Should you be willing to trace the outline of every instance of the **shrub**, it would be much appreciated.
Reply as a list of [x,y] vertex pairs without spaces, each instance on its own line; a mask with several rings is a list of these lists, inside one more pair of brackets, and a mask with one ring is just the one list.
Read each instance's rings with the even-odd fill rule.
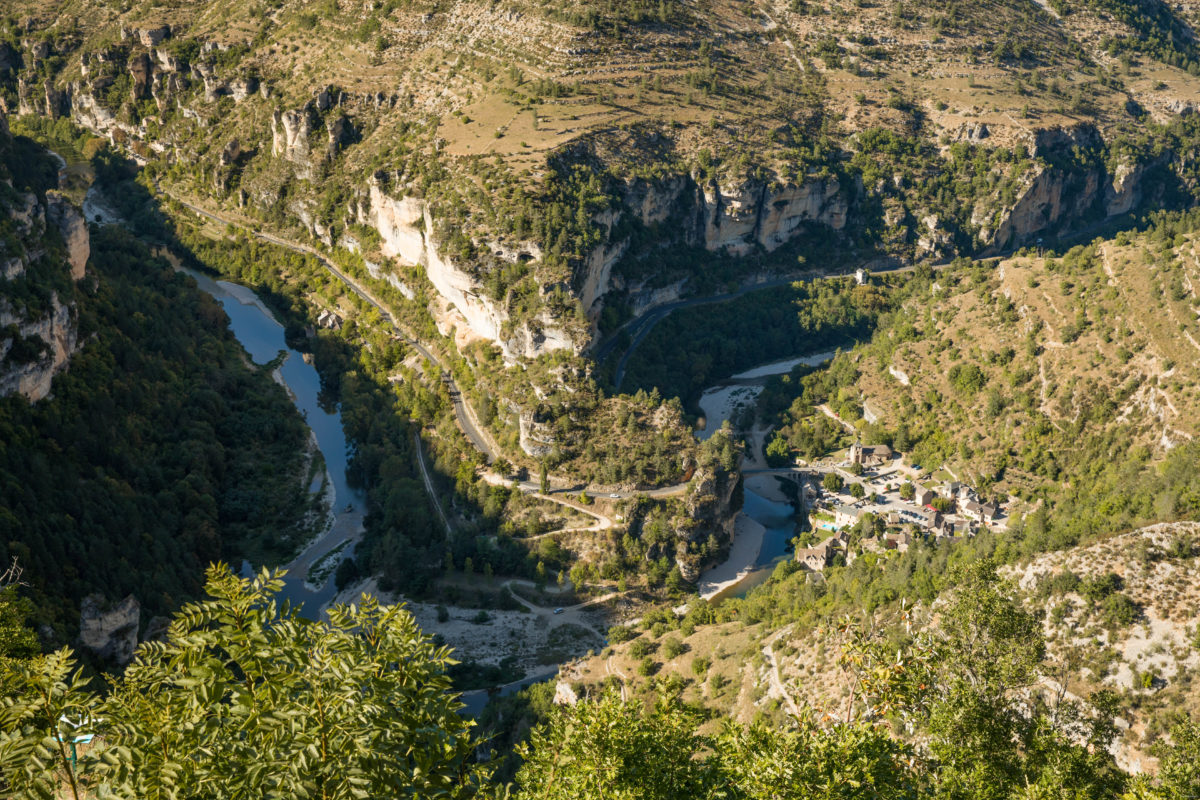
[[632,640],[638,635],[631,627],[627,626],[617,625],[609,628],[607,637],[610,644],[620,644]]
[[670,637],[663,641],[662,652],[666,659],[673,659],[686,651],[687,647],[682,641],[674,637]]
[[644,658],[654,651],[657,647],[652,642],[647,639],[643,638],[633,642],[629,649],[630,656],[634,658]]
[[1115,593],[1108,596],[1104,599],[1102,608],[1105,619],[1110,625],[1124,627],[1131,625],[1140,614],[1139,606],[1127,596],[1120,593]]
[[652,676],[658,672],[660,665],[648,656],[639,663],[637,670],[639,675],[644,677],[648,677]]

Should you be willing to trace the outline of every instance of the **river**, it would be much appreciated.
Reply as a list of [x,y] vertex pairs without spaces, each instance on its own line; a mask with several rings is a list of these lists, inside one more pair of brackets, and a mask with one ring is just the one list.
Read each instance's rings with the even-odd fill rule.
[[[333,521],[327,530],[286,566],[287,572],[281,597],[300,607],[303,616],[314,619],[337,592],[332,571],[320,588],[307,586],[304,579],[312,565],[338,547],[350,547],[360,533],[365,507],[364,495],[349,485],[346,474],[349,457],[349,450],[338,408],[327,410],[319,402],[320,378],[315,367],[305,361],[300,353],[287,347],[283,327],[249,288],[228,282],[216,280],[191,270],[183,269],[206,292],[219,302],[229,317],[231,329],[254,363],[261,366],[273,360],[283,350],[287,355],[278,372],[294,403],[305,419],[323,456],[334,493],[332,504]],[[243,575],[249,568],[249,564],[243,564]]]
[[[735,540],[728,559],[702,575],[699,586],[701,595],[712,602],[732,596],[743,596],[751,589],[766,581],[778,562],[788,557],[788,544],[795,534],[795,506],[781,493],[774,475],[764,474],[747,478],[744,483],[744,502],[735,524]],[[695,433],[700,440],[707,440],[728,420],[734,420],[744,409],[753,408],[769,377],[788,373],[797,365],[818,366],[831,360],[837,351],[829,351],[771,362],[737,373],[725,381],[704,391],[699,402],[706,425]],[[769,431],[755,429],[750,436],[753,448],[760,448]],[[762,455],[751,455],[757,460]]]

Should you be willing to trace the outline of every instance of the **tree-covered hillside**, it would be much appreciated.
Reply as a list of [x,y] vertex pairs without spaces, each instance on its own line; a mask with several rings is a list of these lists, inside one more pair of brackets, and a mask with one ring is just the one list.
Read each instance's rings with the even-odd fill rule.
[[109,227],[93,229],[90,267],[95,278],[78,293],[84,346],[54,383],[53,397],[32,405],[19,395],[0,399],[0,552],[5,561],[15,556],[25,568],[39,620],[72,628],[82,596],[96,591],[114,600],[133,592],[151,613],[168,613],[199,592],[206,564],[219,560],[279,561],[305,538],[304,516],[310,505],[304,473],[307,430],[283,389],[264,371],[249,367],[219,305],[128,233]]

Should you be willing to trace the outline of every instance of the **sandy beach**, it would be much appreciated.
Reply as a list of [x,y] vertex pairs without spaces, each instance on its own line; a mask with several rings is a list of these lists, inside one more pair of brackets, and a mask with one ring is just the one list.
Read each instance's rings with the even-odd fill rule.
[[724,421],[733,417],[741,406],[751,406],[755,404],[757,396],[763,391],[763,386],[731,385],[705,391],[699,401],[705,420],[705,427],[695,434],[702,441],[707,440],[721,427]]
[[734,539],[729,558],[723,563],[704,574],[698,586],[698,592],[703,599],[709,600],[731,586],[735,585],[753,571],[762,546],[766,530],[764,526],[739,511],[735,519],[735,530]]

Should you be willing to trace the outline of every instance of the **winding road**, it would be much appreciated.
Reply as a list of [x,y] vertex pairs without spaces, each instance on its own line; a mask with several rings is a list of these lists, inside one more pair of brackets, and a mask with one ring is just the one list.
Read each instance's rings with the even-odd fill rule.
[[[316,258],[328,272],[342,282],[356,295],[379,312],[384,321],[408,344],[429,362],[439,367],[454,407],[458,425],[471,443],[486,459],[489,464],[494,463],[500,454],[489,433],[478,421],[446,366],[432,351],[400,327],[385,306],[357,281],[345,273],[317,249],[304,244],[287,240],[252,228],[234,219],[218,215],[159,188],[160,192],[196,214],[219,224],[233,226],[269,243]],[[642,495],[659,498],[681,495],[686,489],[686,483],[648,490],[619,491],[602,493],[621,499]],[[540,486],[534,481],[510,482],[527,493],[532,493],[551,501],[572,507],[605,521],[611,527],[612,521],[580,505],[540,492]],[[594,494],[602,494],[584,483],[570,487],[551,490],[555,495],[590,491]],[[757,288],[769,288],[770,284],[765,283],[749,287],[742,291],[728,295],[727,299]],[[673,308],[696,304],[703,301],[691,300],[673,304]],[[426,481],[427,489],[440,510],[431,483]],[[449,524],[442,512],[443,523]],[[788,282],[781,279],[778,286]],[[423,459],[421,471],[425,474]],[[720,302],[718,298],[709,302]]]
[[409,345],[428,361],[440,368],[454,407],[459,426],[471,442],[486,458],[490,464],[499,456],[489,435],[476,422],[449,370],[441,360],[418,340],[400,327],[386,307],[358,282],[349,276],[318,250],[308,245],[291,241],[257,230],[231,218],[222,217],[157,187],[160,192],[194,213],[222,225],[229,225],[240,229],[266,242],[316,258],[327,271],[343,283],[357,296],[378,311],[386,323]]
[[695,306],[727,302],[751,292],[789,285],[797,281],[812,280],[815,274],[803,273],[742,286],[734,292],[676,301],[657,306],[646,312],[625,322],[594,349],[593,356],[597,364],[603,363],[618,344],[621,334],[628,328],[633,328],[633,339],[619,360],[612,385],[619,390],[624,377],[628,361],[641,342],[656,325],[676,310]]

